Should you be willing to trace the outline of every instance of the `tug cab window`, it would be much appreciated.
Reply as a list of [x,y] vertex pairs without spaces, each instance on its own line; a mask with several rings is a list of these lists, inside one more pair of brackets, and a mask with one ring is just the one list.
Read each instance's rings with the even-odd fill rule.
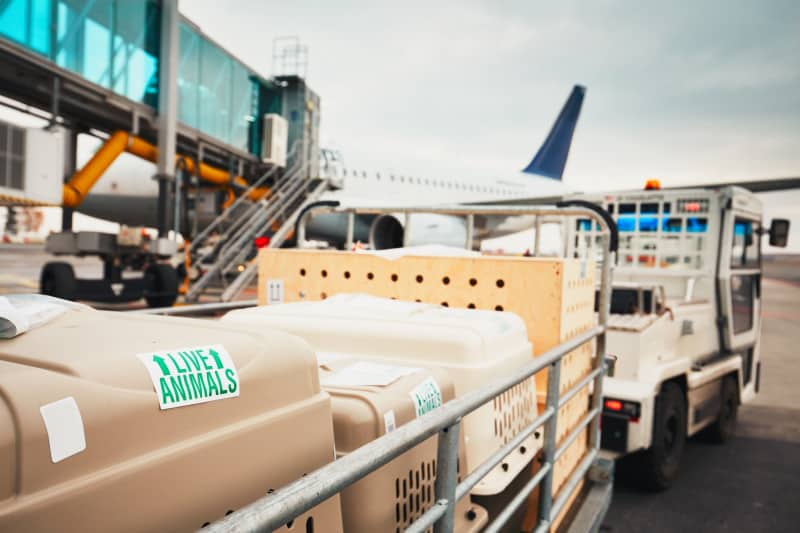
[[760,262],[760,229],[758,223],[753,221],[737,218],[734,225],[733,240],[731,250],[731,268],[759,268]]
[[731,295],[733,330],[734,334],[744,333],[752,329],[754,325],[754,302],[758,292],[759,274],[736,272],[746,269],[760,269],[760,228],[758,222],[736,217],[735,222],[731,250],[730,265],[732,270],[730,291]]

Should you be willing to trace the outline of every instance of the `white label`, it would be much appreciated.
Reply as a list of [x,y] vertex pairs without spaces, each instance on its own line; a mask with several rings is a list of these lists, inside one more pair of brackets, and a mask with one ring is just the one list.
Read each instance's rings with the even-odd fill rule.
[[389,433],[395,430],[396,426],[395,415],[393,410],[390,410],[384,413],[385,433]]
[[353,387],[351,386],[386,386],[403,377],[419,371],[421,369],[414,367],[409,367],[368,362],[359,362],[322,378],[322,384],[326,386]]
[[40,411],[47,431],[52,462],[56,463],[86,449],[84,427],[78,405],[73,397],[67,397],[57,401],[41,406]]
[[34,328],[47,323],[70,310],[86,310],[91,309],[84,305],[44,295],[34,294],[15,294],[6,296],[0,296],[0,338],[12,338]]
[[284,285],[282,279],[268,279],[266,288],[267,294],[267,305],[283,304],[284,300]]
[[409,394],[415,406],[416,414],[417,417],[421,416],[442,405],[442,394],[434,378],[428,378],[412,390]]
[[149,373],[162,410],[229,398],[238,397],[240,393],[240,383],[238,374],[230,355],[222,345],[217,344],[164,351],[137,354]]

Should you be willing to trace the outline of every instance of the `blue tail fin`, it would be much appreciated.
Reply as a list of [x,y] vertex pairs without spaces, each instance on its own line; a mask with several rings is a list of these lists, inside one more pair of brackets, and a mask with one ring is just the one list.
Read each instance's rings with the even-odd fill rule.
[[576,84],[559,114],[545,141],[530,163],[524,168],[523,172],[539,175],[557,180],[561,180],[571,144],[573,135],[580,113],[585,93],[585,87]]

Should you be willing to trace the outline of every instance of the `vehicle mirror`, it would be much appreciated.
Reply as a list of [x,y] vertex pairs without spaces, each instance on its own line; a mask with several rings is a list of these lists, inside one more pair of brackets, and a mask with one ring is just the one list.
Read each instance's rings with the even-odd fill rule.
[[777,247],[787,247],[790,223],[788,219],[777,219],[772,219],[769,231],[769,245]]

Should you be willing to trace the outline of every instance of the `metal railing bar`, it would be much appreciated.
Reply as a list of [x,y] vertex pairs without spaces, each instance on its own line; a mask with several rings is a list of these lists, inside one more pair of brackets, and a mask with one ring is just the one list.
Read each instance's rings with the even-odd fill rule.
[[554,462],[560,458],[566,450],[576,439],[584,428],[592,421],[595,416],[599,416],[600,412],[599,408],[594,408],[588,412],[570,432],[568,436],[561,443],[556,450],[554,458]]
[[508,443],[494,452],[482,463],[460,482],[456,490],[456,501],[458,501],[468,494],[471,489],[476,485],[494,468],[523,442],[527,438],[544,424],[554,413],[555,409],[551,407],[547,407],[542,413],[520,432]]
[[540,520],[535,530],[533,531],[536,533],[548,533],[550,528],[550,522],[545,520]]
[[[465,216],[472,214],[477,215],[505,215],[509,216],[528,215],[582,216],[594,218],[604,226],[604,221],[592,210],[581,207],[572,207],[560,208],[553,206],[467,206],[454,204],[454,205],[414,206],[403,205],[399,206],[341,206],[332,209],[337,212],[354,212],[358,214],[406,213],[432,213]],[[608,233],[608,228],[599,233]]]
[[598,454],[597,448],[591,448],[586,456],[572,474],[564,486],[560,489],[559,494],[553,504],[550,516],[550,523],[556,518],[570,497],[580,481],[583,479],[586,473],[594,461]]
[[[610,303],[612,291],[611,284],[612,271],[616,256],[616,252],[611,250],[611,233],[604,233],[601,239],[603,254],[599,295],[599,324],[605,328],[607,324],[610,311]],[[604,368],[606,353],[606,337],[605,332],[597,337],[595,352],[595,359],[593,363],[595,368]],[[596,376],[593,389],[592,406],[597,409],[602,410],[603,382],[603,372]],[[589,433],[589,447],[595,449],[600,448],[600,416],[592,422]]]
[[[554,455],[556,450],[556,434],[558,426],[558,409],[546,423],[542,451],[543,464],[555,465]],[[539,494],[539,504],[537,516],[540,521],[549,519],[552,502],[552,492],[553,472],[551,468],[544,476]],[[547,382],[546,405],[553,406],[558,404],[559,392],[561,359],[557,359],[549,366],[547,374]]]
[[455,497],[458,480],[457,467],[459,445],[460,419],[452,425],[439,431],[437,449],[436,477],[434,487],[437,500],[446,502],[446,513],[434,524],[434,533],[451,533],[454,529],[455,506],[457,501]]
[[454,399],[434,410],[361,447],[345,456],[283,487],[270,496],[261,498],[214,524],[206,530],[214,532],[247,530],[268,531],[279,527],[340,491],[460,419],[517,384],[557,361],[566,354],[603,332],[604,328],[597,326],[546,352],[531,361],[511,376],[495,379],[481,388]]
[[495,533],[501,530],[516,511],[529,497],[529,496],[538,485],[544,477],[552,468],[550,464],[543,464],[538,472],[534,475],[497,516],[483,531],[483,533]]
[[448,502],[445,500],[437,500],[433,506],[424,513],[407,528],[404,531],[404,533],[422,533],[432,526],[446,513]]
[[561,396],[558,403],[558,408],[562,407],[570,400],[581,390],[589,384],[598,374],[604,370],[602,366],[592,370],[589,374],[582,379]]

